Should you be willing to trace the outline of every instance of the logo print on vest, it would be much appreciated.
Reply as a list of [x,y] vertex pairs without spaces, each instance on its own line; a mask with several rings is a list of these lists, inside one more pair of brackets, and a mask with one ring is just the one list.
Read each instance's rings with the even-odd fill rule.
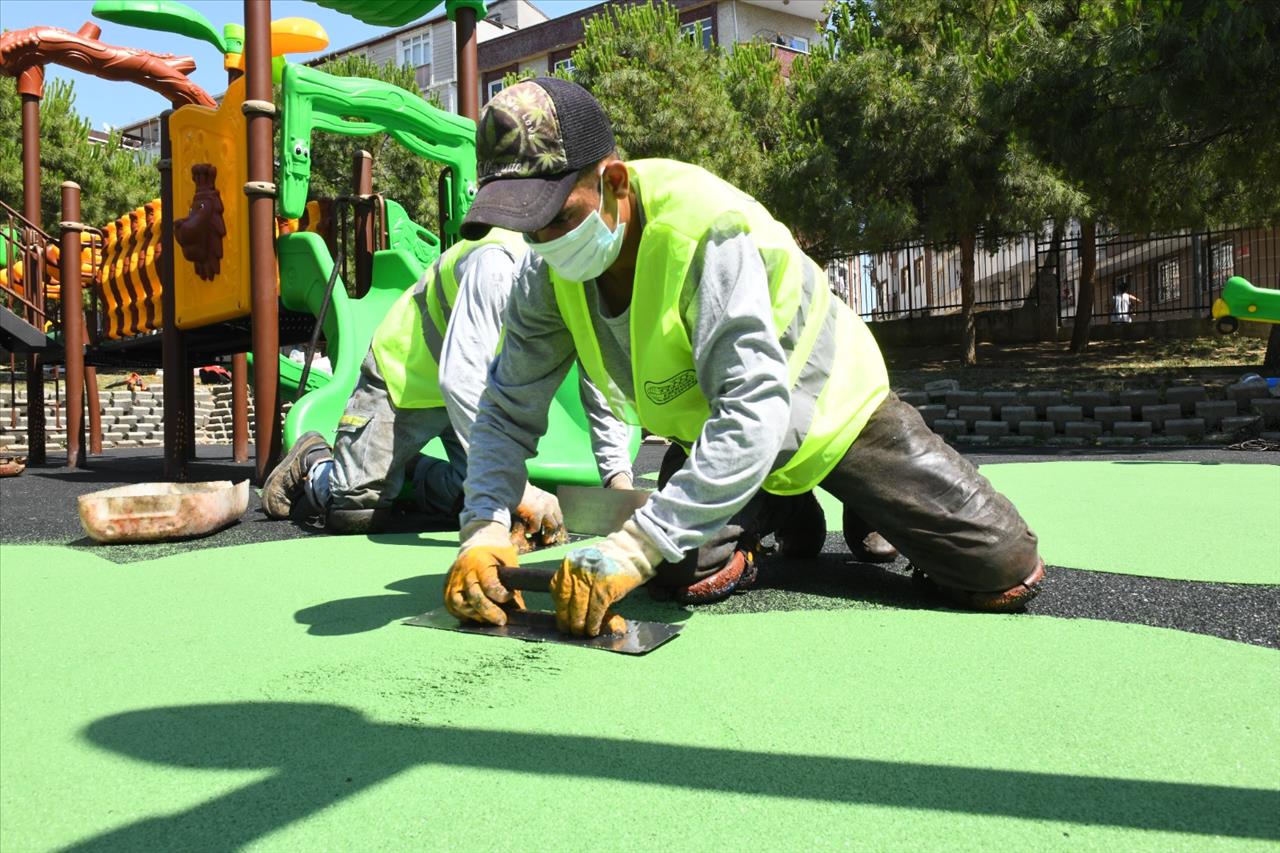
[[645,381],[644,386],[645,394],[654,404],[661,405],[668,403],[698,384],[695,371],[691,369],[687,369],[662,382]]

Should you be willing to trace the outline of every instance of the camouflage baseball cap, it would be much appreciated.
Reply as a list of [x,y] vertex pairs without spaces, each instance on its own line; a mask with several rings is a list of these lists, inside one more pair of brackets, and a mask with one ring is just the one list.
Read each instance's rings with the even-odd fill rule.
[[482,109],[477,130],[477,152],[480,189],[461,226],[463,238],[479,239],[493,226],[529,234],[542,228],[556,216],[573,186],[579,169],[598,162],[616,149],[611,125],[597,101],[582,86],[557,78],[535,78],[501,90]]

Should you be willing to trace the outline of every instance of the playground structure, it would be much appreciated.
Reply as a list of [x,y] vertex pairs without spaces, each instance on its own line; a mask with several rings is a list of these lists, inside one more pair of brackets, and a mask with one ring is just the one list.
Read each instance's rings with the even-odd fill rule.
[[[458,238],[461,221],[476,191],[475,132],[476,104],[475,19],[485,11],[483,0],[446,0],[447,13],[457,23],[461,116],[441,112],[413,93],[376,80],[340,78],[282,59],[289,52],[318,50],[328,43],[319,26],[298,17],[270,23],[267,0],[245,0],[245,24],[217,29],[192,9],[170,0],[97,0],[93,15],[115,23],[182,33],[220,48],[230,84],[220,104],[188,79],[194,60],[102,44],[98,26],[88,23],[77,33],[45,27],[0,36],[0,70],[19,79],[24,129],[24,212],[9,217],[3,318],[5,347],[27,353],[30,461],[44,461],[43,389],[40,363],[63,360],[67,367],[68,465],[84,465],[82,419],[84,384],[93,397],[92,364],[155,364],[164,367],[165,475],[184,480],[186,462],[195,456],[193,364],[232,354],[234,457],[247,461],[247,370],[252,363],[256,421],[256,477],[266,476],[281,448],[309,429],[333,435],[373,333],[391,304]],[[45,63],[59,63],[110,79],[134,81],[167,95],[174,108],[161,118],[161,197],[98,229],[79,222],[78,186],[64,185],[59,248],[39,230],[38,104]],[[358,137],[384,132],[416,155],[441,163],[438,234],[412,221],[401,205],[373,192],[371,158],[363,151],[354,159],[351,195],[332,200],[310,199],[310,142],[315,131]],[[543,483],[599,483],[573,374],[555,398],[547,436],[530,466],[530,478]],[[316,0],[370,22],[398,25],[426,13],[442,0],[401,0],[373,5],[351,0]],[[344,282],[346,212],[354,214],[354,280]],[[321,330],[333,370],[327,374],[308,367]],[[302,367],[279,356],[280,345],[307,343],[308,360]],[[280,121],[279,172],[272,167],[272,121]],[[281,391],[297,400],[281,425]],[[272,78],[281,84],[280,104],[272,102]]]
[[1274,324],[1280,323],[1280,291],[1256,287],[1241,276],[1232,276],[1226,283],[1220,297],[1216,299],[1211,309],[1216,328],[1220,333],[1229,334],[1237,330],[1241,319]]

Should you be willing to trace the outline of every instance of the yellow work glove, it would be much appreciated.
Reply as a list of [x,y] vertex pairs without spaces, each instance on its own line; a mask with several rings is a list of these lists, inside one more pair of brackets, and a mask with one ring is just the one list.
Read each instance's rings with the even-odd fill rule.
[[446,577],[444,599],[447,610],[458,619],[504,625],[507,621],[507,615],[499,605],[512,603],[523,610],[524,604],[519,591],[509,591],[500,583],[497,570],[499,566],[518,567],[518,558],[505,525],[491,521],[473,521],[460,532],[461,545],[459,552]]
[[514,511],[510,542],[519,553],[526,553],[540,546],[563,544],[569,541],[559,503],[555,496],[529,483],[526,487],[520,502]]
[[612,605],[655,575],[655,567],[663,559],[656,545],[629,519],[621,529],[597,544],[573,550],[566,557],[552,579],[551,588],[558,628],[564,632],[582,636],[598,636],[604,629],[611,634],[624,629],[624,619],[609,611]]
[[627,472],[620,472],[611,477],[605,487],[609,489],[628,490],[634,489],[632,477]]

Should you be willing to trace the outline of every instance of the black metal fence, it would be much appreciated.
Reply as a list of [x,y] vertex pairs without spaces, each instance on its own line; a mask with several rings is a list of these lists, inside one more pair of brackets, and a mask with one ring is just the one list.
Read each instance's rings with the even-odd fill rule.
[[[1206,316],[1229,277],[1240,275],[1259,287],[1280,289],[1280,228],[1235,228],[1220,230],[1192,230],[1150,235],[1103,234],[1098,236],[1091,316],[1095,322],[1129,322]],[[1076,316],[1081,272],[1080,243],[1078,231],[1062,241],[1056,315],[1063,321]],[[1041,265],[1051,264],[1052,241],[1042,240],[1036,244]]]
[[[1205,316],[1228,278],[1238,274],[1259,287],[1280,288],[1280,228],[1188,229],[1166,234],[1139,235],[1106,233],[1097,235],[1092,317],[1098,322],[1123,322]],[[957,247],[914,241],[832,261],[827,268],[831,288],[868,322],[960,312],[962,305],[960,289],[961,256]],[[1037,304],[1036,275],[1044,266],[1055,267],[1059,272],[1055,298],[1060,323],[1075,317],[1081,268],[1079,225],[1073,222],[1055,247],[1048,225],[1041,233],[1010,234],[999,238],[990,252],[980,242],[975,261],[975,304],[978,311],[1009,309]]]
[[[866,320],[873,321],[954,313],[961,311],[961,255],[957,247],[913,241],[869,253],[833,260],[827,267],[829,281],[833,290]],[[975,259],[975,303],[977,310],[997,310],[1015,308],[1034,300],[1037,263],[1037,234],[1020,234],[1001,238],[993,252],[978,248]]]

